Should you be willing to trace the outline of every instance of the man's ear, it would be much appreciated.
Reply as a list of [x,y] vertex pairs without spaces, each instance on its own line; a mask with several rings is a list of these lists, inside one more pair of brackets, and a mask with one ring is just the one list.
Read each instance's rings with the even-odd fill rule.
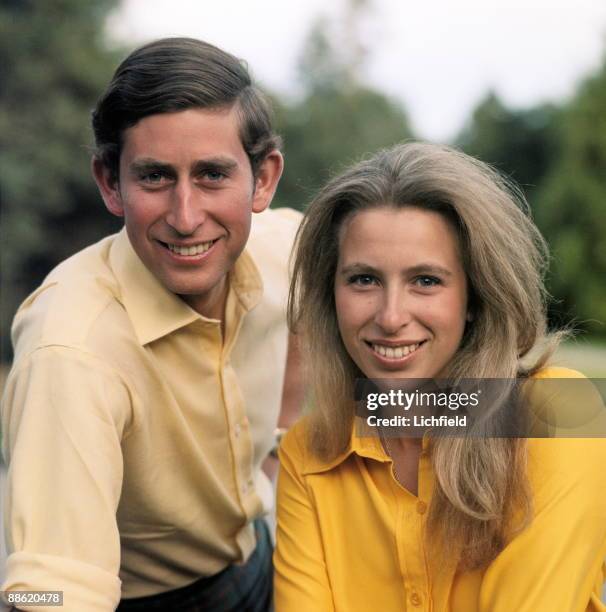
[[259,167],[255,181],[255,190],[253,196],[253,201],[252,212],[259,213],[266,209],[270,204],[275,192],[284,167],[283,155],[277,150],[272,150],[265,158]]
[[91,163],[91,170],[105,205],[109,212],[119,217],[124,217],[124,210],[118,182],[112,175],[111,171],[107,167],[98,157],[93,156]]

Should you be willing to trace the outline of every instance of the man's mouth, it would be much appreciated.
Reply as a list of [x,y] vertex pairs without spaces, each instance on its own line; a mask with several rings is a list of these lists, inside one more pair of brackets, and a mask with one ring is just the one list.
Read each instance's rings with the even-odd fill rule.
[[194,256],[199,255],[208,251],[217,240],[213,240],[209,241],[203,242],[194,245],[184,246],[168,243],[161,243],[172,252],[178,255],[183,256]]

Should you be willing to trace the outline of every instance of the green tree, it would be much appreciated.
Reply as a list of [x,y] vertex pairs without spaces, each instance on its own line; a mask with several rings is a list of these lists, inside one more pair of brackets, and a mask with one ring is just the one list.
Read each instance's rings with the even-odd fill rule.
[[[331,32],[331,22],[319,19],[310,32],[299,63],[300,82],[305,93],[296,102],[276,103],[277,124],[284,139],[285,169],[276,200],[276,206],[284,205],[302,209],[325,181],[344,166],[367,154],[411,137],[411,132],[405,112],[399,104],[365,84],[359,73],[365,52],[357,37],[356,25],[366,7],[360,0],[348,4],[346,17],[340,22],[346,24],[346,32]],[[335,40],[347,41],[346,45],[337,46]]]
[[600,71],[585,81],[571,100],[560,107],[545,105],[519,110],[508,109],[493,92],[488,94],[475,110],[468,124],[456,141],[467,152],[495,166],[522,186],[530,203],[537,224],[549,242],[552,256],[548,288],[554,299],[550,306],[550,321],[557,326],[574,321],[576,326],[594,335],[606,335],[606,207],[606,100],[606,60]]
[[511,178],[522,187],[531,204],[538,187],[554,160],[558,147],[558,135],[554,127],[557,123],[558,109],[551,105],[542,105],[534,108],[515,111],[507,108],[494,92],[489,92],[473,112],[470,120],[455,142],[467,153],[492,165]]
[[574,315],[578,325],[593,334],[606,335],[606,96],[606,54],[601,69],[581,85],[577,93],[563,110],[558,126],[559,142],[558,153],[543,182],[537,199],[536,220],[552,246],[553,270],[549,284],[554,295],[560,300],[555,309],[562,318]]
[[33,0],[4,1],[0,8],[0,64],[2,68],[0,99],[0,191],[2,195],[2,299],[0,313],[2,356],[10,358],[8,329],[16,307],[56,263],[117,227],[109,215],[104,212],[89,171],[91,134],[89,130],[90,112],[110,76],[117,57],[105,49],[101,30],[107,14],[117,0],[37,2]]

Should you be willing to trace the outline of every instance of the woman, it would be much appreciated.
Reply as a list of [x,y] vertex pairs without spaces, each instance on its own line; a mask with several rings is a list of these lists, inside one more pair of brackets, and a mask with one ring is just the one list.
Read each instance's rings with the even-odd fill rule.
[[606,441],[589,439],[540,439],[424,436],[420,438],[362,437],[356,435],[353,391],[356,378],[497,378],[575,376],[574,372],[543,367],[559,338],[546,333],[543,276],[547,257],[546,244],[529,218],[523,196],[484,164],[452,149],[426,144],[407,144],[381,152],[332,180],[311,204],[299,232],[289,307],[290,325],[302,332],[308,348],[313,410],[285,436],[281,449],[281,470],[278,487],[278,527],[275,557],[276,612],[334,611],[353,612],[405,610],[520,612],[605,610],[600,598],[606,552]]

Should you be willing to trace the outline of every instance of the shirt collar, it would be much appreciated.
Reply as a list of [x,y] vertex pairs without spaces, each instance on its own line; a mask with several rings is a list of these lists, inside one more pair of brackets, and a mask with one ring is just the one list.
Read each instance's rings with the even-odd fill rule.
[[[305,475],[326,472],[331,470],[337,467],[347,459],[350,455],[355,454],[361,457],[375,460],[383,463],[392,461],[383,447],[379,434],[364,436],[358,434],[356,423],[354,423],[352,430],[348,447],[340,454],[336,458],[329,462],[322,461],[311,454],[302,472]],[[429,436],[425,434],[422,440],[422,450],[427,451],[429,444]]]
[[[218,324],[217,320],[206,318],[195,311],[180,298],[164,287],[146,267],[135,252],[124,228],[116,236],[109,255],[110,265],[118,281],[120,288],[120,300],[128,314],[139,342],[144,345],[169,334],[196,321],[200,321],[211,324]],[[229,278],[229,292],[233,291],[245,310],[249,311],[260,302],[263,290],[263,283],[257,267],[248,253],[244,251],[237,260]]]

